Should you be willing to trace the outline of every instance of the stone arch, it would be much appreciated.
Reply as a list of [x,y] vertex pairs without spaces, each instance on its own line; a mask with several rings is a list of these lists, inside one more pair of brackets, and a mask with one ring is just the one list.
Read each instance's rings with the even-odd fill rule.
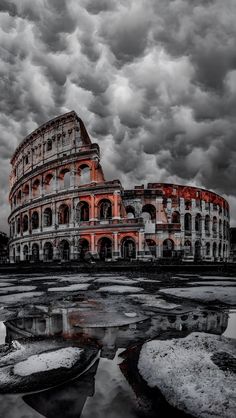
[[17,219],[17,233],[18,235],[21,231],[21,221],[19,216]]
[[124,237],[121,242],[121,252],[122,258],[127,259],[135,259],[136,257],[136,245],[135,241],[132,237],[126,236],[128,237]]
[[43,251],[44,261],[52,261],[53,259],[53,246],[51,242],[49,241],[48,241],[44,244]]
[[90,168],[87,164],[83,164],[79,166],[79,170],[80,182],[79,180],[80,185],[82,185],[87,184],[91,182],[91,177]]
[[205,248],[206,246],[206,256],[210,256],[210,251],[211,247],[210,242],[207,242]]
[[135,218],[135,210],[133,206],[129,205],[125,208],[126,210],[127,218],[131,218],[129,219]]
[[199,233],[201,232],[201,218],[202,220],[201,215],[200,213],[197,213],[195,219],[195,231]]
[[156,242],[152,239],[146,239],[146,243],[150,252],[153,257],[156,257]]
[[60,251],[60,256],[62,261],[69,261],[70,259],[70,245],[68,241],[64,239],[60,242],[60,247],[59,245]]
[[35,242],[32,246],[32,260],[35,262],[39,261],[39,245],[36,243]]
[[185,231],[191,232],[192,230],[192,217],[190,213],[186,213],[184,217],[184,227]]
[[110,238],[106,237],[103,237],[99,239],[98,244],[98,252],[101,260],[105,260],[107,258],[112,258],[112,241]]
[[211,216],[207,215],[205,217],[205,231],[206,233],[210,233],[210,217]]
[[32,213],[31,220],[32,230],[40,228],[39,227],[39,215],[37,211],[35,211]]
[[84,201],[80,201],[77,206],[76,209],[76,221],[79,222],[84,222],[89,221],[89,206],[88,202]]
[[220,241],[218,249],[218,255],[220,259],[222,256],[222,245]]
[[27,184],[25,185],[24,186],[22,191],[23,193],[23,202],[27,202],[29,199],[29,185]]
[[194,256],[196,261],[200,259],[201,257],[201,244],[199,240],[198,239],[195,243],[194,249],[195,248]]
[[108,220],[112,218],[112,204],[110,200],[108,199],[103,199],[99,201],[98,206],[99,219],[102,220]]
[[29,225],[29,221],[28,216],[26,213],[23,217],[23,232],[24,232],[28,231]]
[[213,217],[212,226],[212,231],[215,235],[217,232],[217,217],[215,216]]
[[172,216],[171,223],[178,224],[180,223],[180,213],[178,211],[174,211],[172,214]]
[[52,173],[48,173],[48,175],[47,173],[44,179],[44,189],[46,194],[50,193],[52,192],[53,184],[54,177]]
[[48,227],[52,226],[52,212],[51,207],[50,209],[49,207],[45,209],[43,213],[43,225],[44,227]]
[[83,238],[82,237],[79,241],[79,245],[78,249],[79,253],[79,257],[82,261],[86,256],[86,255],[89,251],[89,241],[87,239]]
[[216,259],[217,257],[217,246],[216,242],[213,242],[212,250],[213,258]]
[[29,259],[29,249],[27,244],[26,243],[23,247],[23,257],[24,261],[28,261]]
[[35,179],[32,185],[32,197],[34,198],[39,197],[40,193],[40,181],[39,179]]
[[150,204],[147,204],[142,207],[142,211],[141,216],[144,220],[145,221],[155,221],[156,217],[156,209],[154,205]]
[[20,189],[17,193],[17,204],[18,206],[21,205],[22,195],[22,193]]
[[59,186],[60,190],[66,190],[70,188],[70,183],[71,173],[69,168],[65,168],[61,170],[59,175],[58,178],[59,182]]
[[192,253],[192,244],[190,240],[186,240],[184,243],[184,250],[186,255],[191,255]]
[[60,205],[58,213],[58,222],[60,225],[65,224],[69,224],[70,219],[70,215],[69,206],[65,204],[61,204],[63,205]]
[[163,241],[163,257],[172,257],[173,255],[174,247],[174,243],[172,239],[168,238]]
[[222,221],[220,218],[219,223],[219,236],[222,237]]

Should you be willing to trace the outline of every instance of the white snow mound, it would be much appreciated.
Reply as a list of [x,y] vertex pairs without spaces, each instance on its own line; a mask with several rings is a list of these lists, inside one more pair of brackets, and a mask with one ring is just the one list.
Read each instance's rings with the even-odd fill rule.
[[236,378],[234,373],[228,370],[224,371],[219,368],[211,359],[213,353],[220,352],[225,352],[233,356],[234,354],[234,347],[231,341],[221,337],[209,334],[193,333],[185,338],[174,339],[162,341],[156,340],[144,344],[140,354],[138,365],[139,371],[150,387],[158,387],[162,392],[167,400],[171,405],[180,409],[197,417],[206,418],[234,418],[236,407],[235,390]]
[[116,293],[130,293],[143,291],[143,289],[138,287],[128,286],[114,285],[112,286],[106,286],[102,287],[97,290],[99,292]]
[[59,368],[70,368],[78,361],[83,350],[76,347],[66,347],[68,348],[63,348],[55,351],[43,353],[38,355],[31,355],[28,359],[18,363],[14,367],[14,375],[27,376],[36,373],[48,371]]

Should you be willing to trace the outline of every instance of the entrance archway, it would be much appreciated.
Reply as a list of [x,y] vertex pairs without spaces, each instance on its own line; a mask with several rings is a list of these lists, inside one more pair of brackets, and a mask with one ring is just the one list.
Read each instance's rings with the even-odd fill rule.
[[52,261],[53,259],[53,247],[51,243],[50,242],[46,242],[44,246],[43,253],[44,257],[44,261]]
[[121,251],[122,254],[122,258],[127,259],[132,259],[136,258],[136,247],[135,243],[133,239],[129,237],[125,238],[124,239],[122,242]]
[[39,261],[39,245],[35,243],[32,246],[32,260],[35,262]]
[[62,261],[66,261],[70,260],[70,246],[68,241],[66,240],[62,240],[60,244],[60,253],[61,259]]
[[105,260],[107,258],[112,258],[112,242],[110,238],[104,237],[105,238],[101,238],[98,243],[98,252],[101,260]]
[[89,250],[89,242],[85,239],[83,238],[79,240],[79,257],[82,261],[85,258],[86,254]]
[[163,241],[163,257],[172,257],[173,255],[174,247],[174,243],[171,239],[167,239]]

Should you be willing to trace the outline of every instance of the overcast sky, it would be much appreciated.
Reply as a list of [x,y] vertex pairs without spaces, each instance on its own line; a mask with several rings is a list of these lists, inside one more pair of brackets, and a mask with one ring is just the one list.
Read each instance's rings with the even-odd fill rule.
[[0,230],[7,230],[9,160],[19,142],[37,126],[58,115],[74,109],[83,120],[93,141],[99,142],[102,152],[102,162],[107,180],[119,178],[125,187],[150,182],[172,182],[195,185],[211,189],[225,196],[231,204],[231,224],[236,226],[236,0],[25,0],[0,0],[0,72],[1,76],[0,95]]

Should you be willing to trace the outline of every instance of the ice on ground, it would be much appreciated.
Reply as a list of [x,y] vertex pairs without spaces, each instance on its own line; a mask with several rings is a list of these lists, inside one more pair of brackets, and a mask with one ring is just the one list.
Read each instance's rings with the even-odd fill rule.
[[89,283],[95,280],[93,279],[95,278],[84,277],[80,277],[76,276],[78,277],[64,277],[60,279],[60,282],[64,282],[77,283]]
[[130,293],[143,291],[144,289],[140,287],[126,286],[116,285],[118,286],[115,285],[111,286],[106,286],[102,287],[97,290],[99,292],[116,293]]
[[77,291],[82,290],[80,291],[88,290],[90,284],[86,283],[82,284],[74,284],[67,286],[62,287],[58,287],[48,288],[48,291],[53,292],[66,292]]
[[55,351],[43,353],[42,354],[30,356],[28,359],[18,363],[15,365],[13,371],[15,375],[24,376],[28,376],[36,373],[48,371],[53,369],[62,368],[70,368],[78,361],[83,350],[79,348],[75,347],[66,347]]
[[212,353],[225,352],[234,357],[235,347],[231,341],[221,337],[209,334],[199,333],[192,333],[186,338],[167,340],[164,341],[158,340],[147,342],[142,348],[138,364],[139,371],[150,387],[158,387],[171,405],[180,409],[197,417],[206,418],[234,418],[236,407],[235,391],[236,377],[235,373],[228,370],[221,370],[212,360]]
[[134,277],[134,280],[139,282],[152,283],[159,283],[162,281],[153,279],[148,279],[145,277]]
[[0,303],[16,303],[25,299],[29,298],[36,297],[40,296],[44,294],[44,292],[40,292],[34,291],[36,292],[29,292],[13,294],[8,295],[0,296]]
[[231,281],[218,281],[220,280],[216,281],[212,282],[213,281],[203,281],[203,279],[200,283],[199,281],[190,283],[188,284],[192,286],[197,285],[208,285],[213,286],[211,285],[218,286],[232,286],[236,285],[236,281],[235,284]]
[[137,316],[137,313],[135,312],[125,312],[124,315],[128,317],[132,318]]
[[36,286],[24,286],[18,285],[20,286],[15,286],[5,287],[5,288],[0,290],[0,293],[13,291],[26,292],[35,290],[38,287]]
[[13,283],[6,282],[2,283],[0,281],[0,288],[3,287],[7,287],[12,285]]
[[232,305],[236,305],[236,287],[228,286],[230,287],[210,286],[198,286],[200,287],[182,288],[168,288],[160,290],[159,293],[180,298],[183,298],[195,300],[203,302],[211,302],[218,301],[227,304]]
[[104,284],[108,283],[113,284],[119,284],[130,285],[138,283],[138,281],[137,280],[133,280],[125,278],[124,279],[112,278],[99,278],[94,281],[94,283]]
[[227,327],[223,335],[224,336],[228,338],[236,339],[236,310],[231,310],[229,311],[228,322]]
[[133,294],[135,295],[130,295],[129,298],[130,299],[135,302],[141,303],[145,308],[155,308],[160,309],[171,310],[179,307],[181,305],[179,305],[172,303],[167,302],[163,299],[161,299],[159,295],[145,294],[137,295]]
[[202,275],[198,277],[199,279],[206,280],[227,280],[231,279],[232,280],[236,280],[236,277],[224,276],[219,276],[203,275],[202,277]]

